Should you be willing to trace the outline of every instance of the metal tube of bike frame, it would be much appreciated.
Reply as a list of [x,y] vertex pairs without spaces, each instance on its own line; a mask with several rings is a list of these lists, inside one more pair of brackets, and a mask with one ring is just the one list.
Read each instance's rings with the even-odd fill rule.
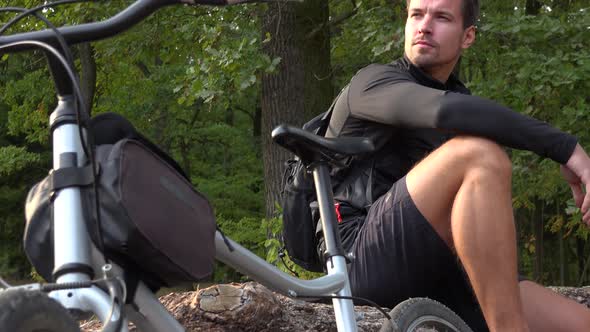
[[151,328],[147,332],[152,330],[152,327],[155,331],[170,332],[181,332],[185,331],[184,327],[175,319],[159,301],[157,297],[148,289],[142,281],[138,285],[133,302],[136,304],[137,309],[135,314],[139,314],[141,316],[132,315],[132,319],[135,317],[143,317]]
[[[58,191],[53,202],[54,267],[56,271],[65,266],[92,266],[91,242],[88,235],[84,216],[80,189],[76,187],[70,187]],[[58,98],[58,105],[51,117],[51,126],[53,130],[53,169],[55,170],[65,167],[74,167],[85,164],[86,160],[81,143],[77,124],[66,121],[74,112],[76,105],[73,96]],[[93,312],[99,316],[103,322],[107,317],[111,307],[110,297],[102,290],[94,286],[90,288],[52,291],[49,295],[67,308]],[[89,281],[91,276],[85,273],[73,271],[60,275],[57,279],[57,283]],[[120,313],[120,306],[116,306],[113,318],[117,318]],[[123,331],[127,331],[126,324]]]
[[[54,221],[54,265],[56,269],[67,264],[76,264],[91,265],[89,240],[83,215],[80,189],[76,187],[62,189],[58,191],[53,203],[54,212],[53,217]],[[65,123],[57,126],[53,131],[53,169],[56,170],[65,167],[74,167],[85,164],[85,158],[79,136],[78,125],[69,123]],[[67,282],[89,280],[88,276],[81,274],[67,274],[57,280],[61,282]],[[75,108],[75,102],[73,98],[64,99],[60,98],[55,113],[64,108]],[[62,156],[68,154],[75,156],[75,165],[64,165]]]
[[[339,234],[337,226],[337,218],[334,206],[333,192],[327,188],[332,188],[330,178],[328,165],[321,163],[313,167],[313,172],[314,180],[320,213],[320,220],[322,224],[323,234],[326,246],[326,253],[332,256],[326,261],[327,267],[328,275],[336,274],[345,276],[344,286],[335,294],[339,296],[351,297],[351,291],[347,272],[346,261],[343,253]],[[357,331],[357,328],[353,304],[351,299],[340,299],[334,298],[333,301],[335,316],[338,331]]]
[[302,280],[289,275],[254,254],[230,239],[226,237],[233,249],[231,252],[227,246],[222,235],[216,231],[215,246],[216,244],[216,259],[245,274],[264,285],[272,289],[292,297],[305,297],[324,296],[335,292],[341,289],[344,285],[346,275],[342,273],[335,273],[311,280]]
[[[105,292],[96,286],[91,286],[93,287],[61,291],[54,291],[48,295],[67,308],[75,308],[87,312],[91,312],[97,315],[100,321],[106,324],[111,308],[111,299]],[[111,321],[116,321],[121,314],[121,305],[115,305]],[[124,319],[121,326],[121,330],[116,332],[128,332],[127,319]],[[63,296],[64,292],[68,292],[68,296]]]

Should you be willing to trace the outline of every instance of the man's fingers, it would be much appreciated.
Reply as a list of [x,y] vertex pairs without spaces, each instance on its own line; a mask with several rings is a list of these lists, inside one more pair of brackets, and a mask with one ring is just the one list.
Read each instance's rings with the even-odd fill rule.
[[586,225],[590,226],[590,211],[587,211],[587,212],[583,214],[582,220]]
[[[583,213],[584,212],[588,209],[587,205],[585,210],[583,204],[585,200],[585,195],[580,184],[570,184],[576,206],[582,209]],[[590,202],[586,202],[586,205],[590,204]]]
[[[581,207],[580,206],[580,210],[582,210],[582,220],[588,225],[590,225],[590,192],[587,187],[586,190],[586,194],[582,193],[584,200]],[[577,186],[577,191],[582,191],[582,190],[581,186]],[[576,193],[578,194],[574,194],[574,195],[578,195],[581,193]]]

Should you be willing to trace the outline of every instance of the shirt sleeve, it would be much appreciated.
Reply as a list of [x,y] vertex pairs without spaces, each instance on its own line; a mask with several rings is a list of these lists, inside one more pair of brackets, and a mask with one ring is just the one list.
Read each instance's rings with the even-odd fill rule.
[[351,116],[396,127],[435,128],[484,137],[506,146],[513,148],[532,151],[541,156],[550,158],[562,164],[566,163],[573,152],[577,142],[576,138],[553,127],[547,123],[516,112],[493,101],[484,98],[426,87],[413,81],[409,74],[389,66],[378,65],[368,67],[357,74],[351,83],[348,95],[348,100]]

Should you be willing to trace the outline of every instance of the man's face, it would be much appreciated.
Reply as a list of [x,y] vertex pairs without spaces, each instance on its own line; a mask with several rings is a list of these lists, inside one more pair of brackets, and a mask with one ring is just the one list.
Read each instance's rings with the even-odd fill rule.
[[464,48],[469,47],[474,39],[474,27],[463,29],[463,20],[461,8],[462,0],[411,0],[408,9],[408,16],[405,28],[405,53],[414,64],[428,72],[436,78],[436,72],[441,71],[450,73]]

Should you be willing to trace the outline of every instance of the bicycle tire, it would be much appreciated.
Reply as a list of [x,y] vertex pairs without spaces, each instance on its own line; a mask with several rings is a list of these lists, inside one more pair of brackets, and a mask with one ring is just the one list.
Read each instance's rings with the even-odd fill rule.
[[78,324],[63,306],[43,293],[38,291],[29,291],[21,289],[10,289],[0,292],[0,331],[23,332],[80,332]]
[[427,298],[412,298],[398,304],[390,313],[392,320],[386,320],[379,332],[473,332],[463,320],[449,308],[437,301]]

